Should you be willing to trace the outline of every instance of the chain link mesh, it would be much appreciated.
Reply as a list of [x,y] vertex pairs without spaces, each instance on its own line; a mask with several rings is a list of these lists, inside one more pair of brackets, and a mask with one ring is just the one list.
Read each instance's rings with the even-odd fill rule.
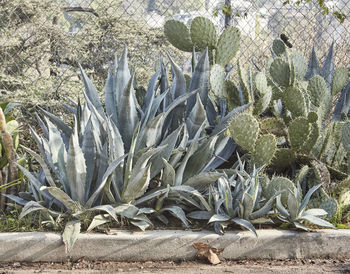
[[[156,66],[158,58],[164,53],[167,46],[183,67],[189,66],[188,56],[169,45],[163,34],[163,25],[166,20],[173,18],[187,22],[199,15],[211,18],[221,32],[225,25],[225,15],[222,11],[223,5],[231,2],[232,16],[229,24],[238,26],[243,32],[239,57],[245,64],[253,62],[258,66],[264,66],[271,54],[270,49],[273,40],[282,33],[288,36],[293,47],[308,55],[315,44],[319,59],[323,59],[331,43],[335,41],[335,57],[336,65],[348,66],[350,57],[348,44],[350,31],[348,18],[342,24],[332,15],[322,15],[316,0],[308,3],[282,5],[284,1],[260,0],[249,1],[237,0],[228,1],[206,0],[119,0],[0,0],[0,29],[1,33],[0,52],[0,100],[22,100],[27,97],[33,102],[69,96],[75,99],[82,87],[77,75],[79,63],[93,76],[97,86],[101,91],[108,70],[115,53],[120,54],[124,44],[128,45],[130,59],[137,73],[139,83],[145,85],[153,72],[152,67]],[[329,8],[348,14],[350,3],[345,0],[325,1]]]

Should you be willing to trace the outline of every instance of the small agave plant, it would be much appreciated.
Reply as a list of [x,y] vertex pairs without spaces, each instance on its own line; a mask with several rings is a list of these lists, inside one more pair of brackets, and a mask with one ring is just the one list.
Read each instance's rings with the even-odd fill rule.
[[306,194],[302,200],[300,196],[301,194],[300,187],[295,186],[293,191],[288,189],[289,193],[288,198],[288,205],[287,210],[282,204],[280,195],[277,198],[276,207],[279,213],[278,218],[284,222],[293,224],[297,228],[304,230],[309,230],[309,228],[303,224],[305,221],[318,226],[324,227],[335,228],[332,224],[319,217],[325,216],[328,214],[325,210],[318,208],[307,209],[307,206],[313,193],[322,186],[322,183],[311,188]]

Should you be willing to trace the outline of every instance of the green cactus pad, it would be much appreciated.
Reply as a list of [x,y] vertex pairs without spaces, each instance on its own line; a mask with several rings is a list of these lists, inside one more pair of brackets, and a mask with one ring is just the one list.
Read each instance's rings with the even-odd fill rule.
[[226,80],[225,83],[225,87],[227,95],[227,100],[229,109],[233,109],[239,106],[241,106],[241,100],[240,98],[238,89],[236,85],[230,80]]
[[289,64],[284,60],[281,58],[276,58],[272,63],[269,70],[271,76],[273,80],[274,81],[280,85],[285,87],[290,85],[291,71]]
[[283,41],[279,39],[275,39],[273,42],[272,47],[273,52],[278,56],[279,56],[283,55],[286,51],[286,47]]
[[311,170],[309,166],[305,165],[298,171],[298,172],[295,178],[295,182],[298,184],[303,185],[303,183],[307,181],[308,175],[310,171]]
[[188,52],[192,52],[193,48],[193,44],[191,39],[190,32],[188,28],[185,24],[180,21],[174,20],[169,20],[165,23],[164,28],[164,33],[169,42],[175,47],[179,49],[180,50]]
[[266,93],[268,88],[267,81],[265,73],[261,72],[257,72],[254,79],[254,86],[258,94],[264,94]]
[[250,87],[249,79],[248,74],[245,68],[243,66],[242,67],[240,62],[238,59],[237,65],[238,69],[238,73],[240,84],[242,88],[245,103],[251,102]]
[[317,75],[310,79],[307,89],[311,103],[315,106],[319,107],[324,101],[329,93],[325,80],[321,76]]
[[210,73],[210,83],[211,89],[214,93],[216,96],[221,98],[226,97],[225,84],[225,73],[223,67],[219,65],[216,64],[212,66]]
[[288,191],[293,191],[294,193],[294,183],[290,180],[288,178],[282,177],[274,177],[269,183],[266,191],[267,199],[271,198],[276,192],[282,190],[286,190],[281,196],[281,200],[284,205],[287,205],[288,197],[288,196],[290,192]]
[[318,139],[320,132],[320,130],[317,124],[318,123],[310,123],[311,130],[307,140],[306,141],[300,151],[306,154],[310,154],[309,153],[315,145]]
[[333,75],[332,84],[332,96],[334,96],[340,92],[345,86],[347,83],[349,79],[349,76],[348,71],[345,67],[341,67],[336,69]]
[[295,53],[292,57],[292,61],[294,66],[295,71],[295,75],[298,80],[303,80],[306,74],[307,70],[307,64],[305,59],[303,55],[299,53]]
[[349,158],[350,156],[350,123],[349,121],[345,123],[344,124],[342,130],[342,141],[344,149],[347,151],[348,155]]
[[285,136],[286,134],[286,126],[283,121],[284,120],[280,119],[272,117],[273,118],[265,118],[260,120],[260,129],[262,133],[270,133],[275,135],[276,136]]
[[254,106],[253,114],[258,116],[259,115],[263,113],[268,107],[270,103],[272,96],[272,91],[271,87],[268,87],[263,95],[258,99],[256,99]]
[[332,218],[336,214],[338,209],[338,205],[337,201],[333,198],[329,198],[325,200],[320,204],[319,208],[324,209],[327,213],[326,219],[327,218]]
[[277,149],[272,160],[271,166],[272,166],[278,169],[283,169],[288,167],[292,165],[295,161],[296,160],[295,153],[292,149],[286,148],[281,148]]
[[307,119],[303,117],[299,117],[291,121],[288,128],[288,132],[290,144],[292,149],[296,151],[300,150],[303,146],[308,138],[309,135],[311,131],[311,125],[309,124]]
[[318,121],[318,114],[315,112],[309,112],[307,118],[309,123],[317,123]]
[[254,151],[256,141],[258,137],[259,131],[259,124],[257,120],[251,114],[241,113],[234,118],[231,122],[229,126],[229,132],[231,136],[238,145],[243,149],[247,151]]
[[350,190],[348,189],[344,189],[346,190],[342,191],[339,197],[339,204],[342,206],[349,206],[350,204]]
[[271,134],[267,134],[260,136],[256,142],[255,149],[253,153],[252,154],[252,160],[256,167],[260,167],[264,165],[269,165],[275,153],[277,146],[277,142],[275,136]]
[[215,26],[211,20],[207,18],[198,16],[200,17],[198,17],[194,18],[191,23],[190,32],[192,42],[196,47],[197,49],[201,51],[205,49],[207,46],[210,50],[216,48],[217,42],[217,34]]
[[306,104],[304,95],[302,91],[296,87],[287,87],[283,94],[283,102],[286,108],[295,116],[305,116],[306,114]]
[[216,55],[216,63],[221,65],[224,66],[227,64],[234,58],[238,51],[240,46],[240,42],[241,34],[239,29],[235,27],[231,26],[227,28],[226,28],[220,36],[217,44]]

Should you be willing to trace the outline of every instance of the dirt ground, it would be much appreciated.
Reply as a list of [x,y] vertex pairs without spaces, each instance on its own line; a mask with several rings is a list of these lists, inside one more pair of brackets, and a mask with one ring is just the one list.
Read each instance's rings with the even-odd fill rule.
[[132,262],[128,263],[122,262],[104,262],[100,261],[96,262],[92,262],[81,259],[76,262],[56,263],[21,263],[17,262],[5,263],[0,263],[0,274],[18,273],[114,273],[118,272],[137,273],[163,273],[167,274],[182,273],[216,273],[302,273],[350,273],[350,259],[338,260],[326,260],[322,259],[306,260],[287,260],[255,261],[248,260],[240,261],[226,261],[214,266],[202,261],[178,262]]

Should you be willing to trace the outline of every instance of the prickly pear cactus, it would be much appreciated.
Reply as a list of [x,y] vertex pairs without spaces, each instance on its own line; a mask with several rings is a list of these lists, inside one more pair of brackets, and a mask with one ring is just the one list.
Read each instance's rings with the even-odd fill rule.
[[272,49],[274,53],[278,56],[280,56],[286,53],[286,47],[283,41],[279,39],[275,39],[273,42]]
[[290,85],[291,73],[291,69],[289,63],[284,60],[285,59],[280,58],[276,58],[272,63],[269,70],[273,81],[280,85],[285,87]]
[[258,138],[259,130],[259,124],[257,120],[250,114],[243,113],[236,116],[232,121],[229,126],[229,132],[231,136],[238,145],[243,149],[247,151],[254,151],[256,142]]
[[164,28],[164,33],[169,42],[175,47],[179,49],[180,50],[187,52],[192,52],[193,48],[193,44],[191,38],[190,31],[186,25],[180,21],[174,20],[169,20],[165,23]]
[[336,215],[338,209],[338,205],[337,201],[333,198],[329,198],[322,201],[322,202],[319,206],[319,208],[324,209],[327,213],[327,217],[325,218],[331,218]]
[[277,146],[277,142],[275,136],[271,134],[267,134],[260,136],[256,142],[255,149],[252,154],[252,162],[258,167],[270,164],[271,161],[275,153]]
[[348,71],[345,67],[341,67],[337,69],[336,69],[333,75],[331,92],[333,97],[334,96],[337,95],[345,86],[348,83],[349,79]]
[[317,107],[318,107],[326,101],[324,100],[329,100],[330,94],[325,81],[321,76],[317,75],[310,79],[307,89],[308,93],[308,94],[312,104]]
[[291,147],[294,151],[298,151],[302,149],[303,146],[308,138],[311,131],[311,127],[309,123],[308,122],[307,118],[301,117],[297,117],[299,118],[293,119],[289,125],[288,130],[289,139]]
[[203,51],[207,46],[210,50],[216,48],[217,42],[217,34],[215,26],[211,20],[207,18],[198,16],[200,17],[198,17],[194,18],[191,23],[190,32],[192,42],[199,51]]
[[290,192],[288,191],[294,191],[294,183],[290,180],[288,178],[282,177],[275,177],[273,178],[272,178],[267,187],[266,192],[267,199],[268,199],[273,196],[276,192],[282,190],[286,190],[281,196],[281,200],[284,205],[287,205],[288,197],[288,196]]
[[303,55],[299,53],[294,53],[291,57],[293,64],[294,64],[295,76],[297,80],[303,80],[307,71],[307,66],[306,61]]
[[212,66],[210,73],[210,83],[211,89],[217,97],[225,97],[227,96],[226,92],[225,81],[225,75],[224,68],[221,66],[216,64]]
[[270,133],[275,135],[276,136],[286,136],[287,134],[286,130],[286,126],[282,119],[277,118],[273,117],[267,117],[269,118],[264,118],[260,120],[260,129],[262,133]]
[[295,162],[296,158],[295,152],[291,149],[287,148],[278,148],[275,153],[274,157],[272,160],[272,166],[277,169],[282,169],[286,168],[290,166]]
[[306,104],[304,95],[302,91],[296,87],[287,87],[283,94],[283,102],[287,109],[295,116],[305,116],[307,111],[306,110]]
[[238,51],[240,46],[240,42],[241,34],[238,28],[232,26],[227,28],[226,28],[220,36],[217,44],[216,53],[216,63],[222,66],[224,66],[228,63],[234,58]]

